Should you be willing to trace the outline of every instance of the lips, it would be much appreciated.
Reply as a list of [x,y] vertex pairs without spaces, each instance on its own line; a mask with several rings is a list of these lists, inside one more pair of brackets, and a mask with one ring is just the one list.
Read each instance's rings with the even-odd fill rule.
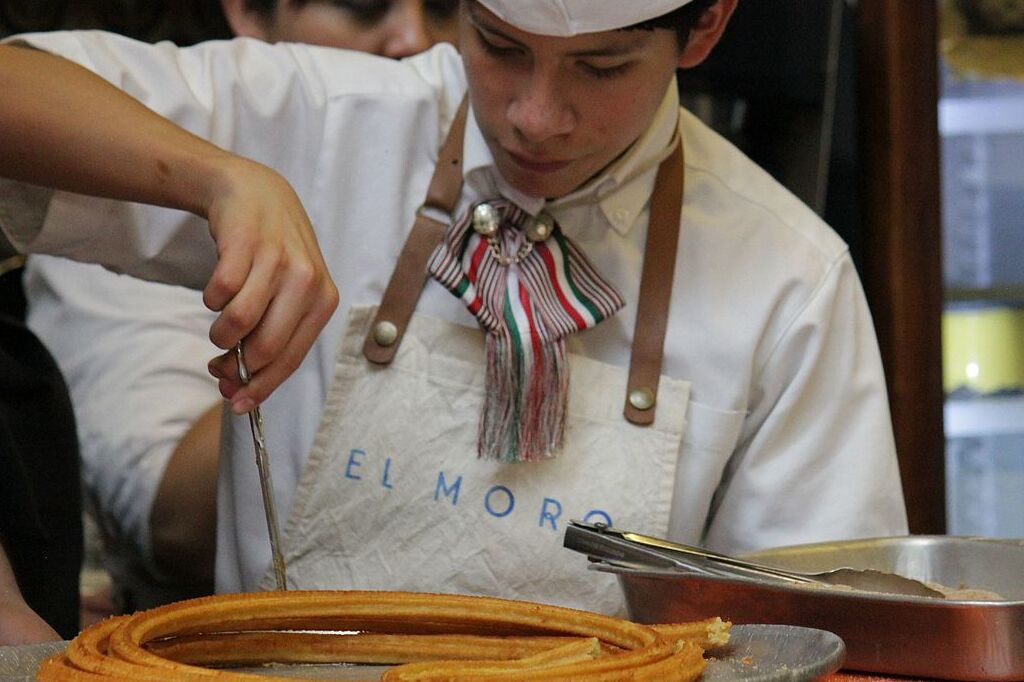
[[567,167],[572,161],[567,160],[554,160],[520,155],[507,150],[506,151],[512,161],[523,170],[535,173],[553,173],[561,170]]

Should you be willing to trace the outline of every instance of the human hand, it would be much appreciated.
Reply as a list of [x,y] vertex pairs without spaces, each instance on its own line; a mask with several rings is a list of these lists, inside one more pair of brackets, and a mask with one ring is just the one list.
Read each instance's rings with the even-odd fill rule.
[[[307,215],[292,187],[278,174],[265,166],[235,157],[225,167],[213,189],[206,216],[218,250],[218,263],[204,291],[204,302],[212,310],[221,312],[209,331],[212,342],[227,352],[210,361],[210,372],[219,379],[221,393],[230,400],[233,413],[240,414],[250,411],[296,370],[338,305],[338,292],[328,272]],[[238,374],[232,348],[243,339],[250,382],[243,384]]]

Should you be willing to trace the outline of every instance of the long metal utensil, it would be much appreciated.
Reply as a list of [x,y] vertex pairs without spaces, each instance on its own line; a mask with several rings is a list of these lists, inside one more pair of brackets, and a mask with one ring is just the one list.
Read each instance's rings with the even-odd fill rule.
[[703,549],[637,533],[617,530],[608,526],[571,521],[566,530],[564,546],[586,554],[594,559],[628,564],[678,568],[706,575],[768,579],[800,584],[823,583],[882,593],[939,598],[944,598],[943,594],[919,581],[895,574],[871,569],[859,569],[844,567],[817,573],[798,572],[760,564]]
[[[263,502],[266,517],[276,584],[278,590],[287,590],[286,568],[281,548],[280,534],[274,501],[273,488],[262,418],[260,409],[257,405],[248,414],[254,444]],[[240,377],[243,384],[249,384],[250,375],[244,359],[243,344],[239,342],[234,349]]]

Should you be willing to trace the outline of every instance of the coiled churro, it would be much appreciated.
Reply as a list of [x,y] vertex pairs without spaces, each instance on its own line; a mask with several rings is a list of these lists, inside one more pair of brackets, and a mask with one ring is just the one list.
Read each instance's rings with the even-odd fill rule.
[[63,653],[46,660],[36,674],[39,682],[99,682],[127,678],[139,682],[234,680],[296,680],[215,668],[270,663],[352,663],[399,664],[381,675],[382,682],[433,682],[443,680],[658,680],[686,682],[700,677],[705,665],[701,644],[721,638],[728,625],[717,619],[684,625],[647,626],[589,612],[506,599],[419,593],[360,591],[292,591],[219,595],[180,602],[126,616],[108,619],[80,633]]

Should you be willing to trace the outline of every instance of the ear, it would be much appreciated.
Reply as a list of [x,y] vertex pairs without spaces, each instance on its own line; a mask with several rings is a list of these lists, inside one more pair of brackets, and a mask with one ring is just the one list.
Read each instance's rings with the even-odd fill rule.
[[234,35],[238,36],[255,38],[266,41],[270,40],[270,28],[269,23],[272,18],[265,16],[261,13],[247,8],[244,0],[220,0],[224,15]]
[[718,0],[705,11],[692,31],[678,62],[679,68],[688,68],[696,66],[704,60],[719,41],[735,9],[738,0]]

